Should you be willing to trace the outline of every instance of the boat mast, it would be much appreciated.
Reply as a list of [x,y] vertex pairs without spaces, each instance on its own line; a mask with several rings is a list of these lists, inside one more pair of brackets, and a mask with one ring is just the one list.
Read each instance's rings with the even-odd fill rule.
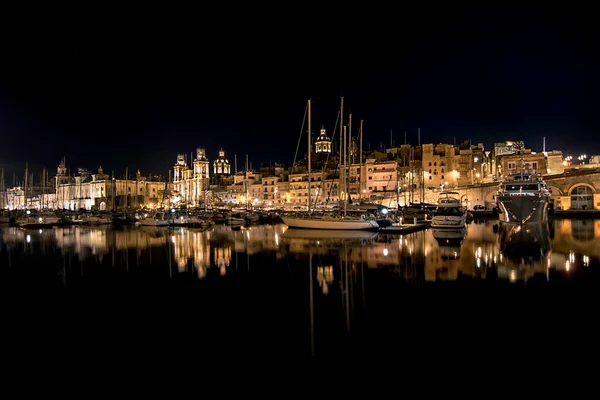
[[362,148],[363,128],[363,121],[361,118],[360,122],[360,126],[359,153],[359,166],[360,164],[359,173],[359,198],[362,202],[362,189],[363,184],[362,179]]
[[[347,205],[349,197],[349,192],[347,182],[347,161],[348,151],[346,150],[343,164],[344,174],[343,180],[344,182],[345,199],[344,200],[344,216],[346,216],[347,210]],[[345,125],[343,128],[344,141],[346,145],[347,143],[347,130]]]
[[249,203],[249,198],[248,200],[249,194],[249,184],[248,179],[249,157],[247,153],[246,156],[245,173],[244,180],[245,186],[246,206],[246,211],[248,211]]
[[27,197],[28,179],[28,174],[29,176],[28,167],[28,162],[26,162],[25,170],[24,183],[24,192],[23,190],[24,196],[24,206],[26,210],[28,208],[27,201]]
[[[345,167],[345,136],[343,133],[343,112],[344,98],[342,95],[341,99],[340,118],[340,140],[341,144],[340,155],[343,161],[340,165],[341,170],[343,164]],[[340,170],[340,195],[346,191],[345,185],[345,181],[342,180],[342,175]],[[344,203],[344,216],[345,214],[345,202],[343,199]]]
[[41,209],[45,209],[45,189],[46,175],[46,171],[44,167],[42,170],[42,198],[40,207]]
[[5,194],[4,175],[4,168],[0,169],[0,192],[3,198],[2,199],[2,209],[6,207],[7,207],[7,202],[5,202],[6,194]]
[[352,129],[351,131],[352,123],[352,115],[350,112],[349,116],[348,131],[348,167],[350,167],[354,162],[355,155],[352,148]]
[[308,151],[308,204],[307,202],[308,209],[308,213],[311,214],[311,99],[308,99],[308,105],[307,103],[308,111],[308,131],[307,135]]

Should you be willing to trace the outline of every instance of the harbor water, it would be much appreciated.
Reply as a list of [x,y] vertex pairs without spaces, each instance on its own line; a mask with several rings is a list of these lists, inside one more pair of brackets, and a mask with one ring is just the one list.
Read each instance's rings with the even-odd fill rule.
[[194,351],[208,354],[300,356],[361,355],[400,352],[414,345],[428,347],[439,341],[469,342],[483,338],[495,341],[515,336],[546,334],[564,326],[577,331],[594,322],[584,317],[595,303],[600,267],[600,220],[555,219],[548,224],[516,226],[503,225],[497,220],[473,221],[462,231],[428,229],[404,235],[386,235],[370,232],[337,232],[288,229],[285,224],[245,226],[238,230],[220,224],[207,229],[156,227],[97,227],[71,226],[32,230],[0,226],[0,272],[6,325],[13,342],[23,345],[19,350],[43,351],[60,348],[100,351],[124,347],[131,351]]

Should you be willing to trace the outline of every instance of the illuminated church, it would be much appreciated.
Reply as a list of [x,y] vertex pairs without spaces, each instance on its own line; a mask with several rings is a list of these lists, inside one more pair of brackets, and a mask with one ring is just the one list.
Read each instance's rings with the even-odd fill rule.
[[210,163],[203,148],[197,148],[196,153],[196,158],[191,162],[192,168],[188,167],[186,156],[180,153],[174,166],[173,185],[173,189],[176,194],[176,199],[190,207],[195,207],[204,205],[209,187],[210,172],[209,174]]

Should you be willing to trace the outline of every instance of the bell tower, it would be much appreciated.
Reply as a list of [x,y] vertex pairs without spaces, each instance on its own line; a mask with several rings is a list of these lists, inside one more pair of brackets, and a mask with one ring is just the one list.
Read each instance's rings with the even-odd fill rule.
[[184,173],[187,169],[187,164],[185,160],[185,155],[183,154],[178,154],[176,163],[174,166],[174,176],[173,180],[176,181],[183,180],[184,178]]
[[67,173],[66,162],[66,158],[63,158],[60,163],[57,169],[57,175],[55,176],[55,180],[56,186],[54,187],[59,187],[57,186],[64,183],[68,183],[69,179],[69,177]]
[[196,158],[193,163],[194,165],[194,178],[207,179],[209,178],[209,171],[210,165],[209,161],[206,156],[205,148],[197,148],[196,153]]

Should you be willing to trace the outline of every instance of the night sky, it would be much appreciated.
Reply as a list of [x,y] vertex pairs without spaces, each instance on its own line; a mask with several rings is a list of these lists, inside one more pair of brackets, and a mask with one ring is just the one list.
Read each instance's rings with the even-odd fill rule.
[[[396,145],[403,143],[406,130],[408,143],[417,144],[417,127],[421,128],[421,143],[483,142],[488,148],[495,141],[522,139],[534,150],[542,151],[542,138],[546,136],[546,150],[561,149],[571,155],[600,153],[599,125],[598,28],[591,15],[537,9],[516,15],[498,11],[441,9],[412,12],[390,9],[344,17],[314,13],[305,19],[293,12],[242,16],[201,15],[174,17],[103,19],[34,20],[4,38],[0,71],[0,167],[5,168],[9,185],[14,171],[22,175],[26,160],[33,169],[45,166],[53,172],[64,155],[70,168],[85,167],[95,171],[99,165],[119,176],[139,168],[144,173],[167,173],[179,153],[191,153],[199,146],[205,147],[211,162],[223,146],[232,164],[236,153],[239,170],[247,153],[254,169],[275,162],[292,163],[308,98],[313,100],[312,130],[316,135],[323,124],[331,137],[342,95],[346,111],[352,111],[355,135],[360,118],[364,120],[364,144],[372,149],[390,145],[390,130]],[[305,154],[305,136],[299,154]]]

